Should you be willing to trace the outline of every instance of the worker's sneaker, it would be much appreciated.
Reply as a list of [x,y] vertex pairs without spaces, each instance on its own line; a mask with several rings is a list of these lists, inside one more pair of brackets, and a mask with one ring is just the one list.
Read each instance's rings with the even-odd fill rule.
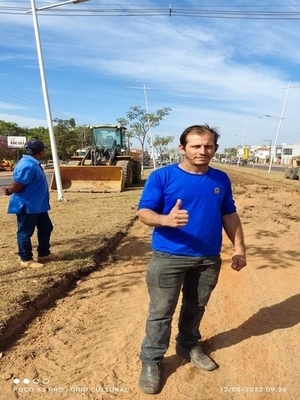
[[57,261],[62,258],[61,257],[59,254],[51,253],[45,256],[38,256],[38,262],[44,263],[46,262]]
[[150,394],[154,394],[158,393],[161,389],[162,384],[161,369],[161,363],[143,363],[142,366],[142,370],[139,379],[139,388],[145,393]]
[[36,261],[32,259],[33,260],[23,261],[21,260],[20,264],[24,267],[37,268],[43,267],[43,264]]
[[210,371],[216,369],[218,366],[212,359],[203,352],[202,348],[200,343],[190,349],[186,348],[182,346],[177,343],[176,346],[176,354],[184,358],[185,358],[191,362],[191,364],[198,368],[203,370]]

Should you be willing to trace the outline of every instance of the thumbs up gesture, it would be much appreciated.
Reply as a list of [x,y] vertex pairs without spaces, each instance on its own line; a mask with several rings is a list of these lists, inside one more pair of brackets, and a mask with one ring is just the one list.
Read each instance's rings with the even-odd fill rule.
[[185,226],[188,222],[189,217],[188,215],[188,211],[183,209],[181,209],[182,203],[181,199],[177,199],[175,206],[171,209],[170,213],[166,216],[167,222],[166,226],[167,225],[171,227],[176,227],[174,228]]

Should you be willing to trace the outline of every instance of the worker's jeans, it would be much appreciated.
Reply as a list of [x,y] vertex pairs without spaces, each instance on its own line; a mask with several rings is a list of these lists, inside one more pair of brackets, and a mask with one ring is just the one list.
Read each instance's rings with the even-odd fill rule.
[[178,325],[178,334],[176,338],[177,343],[187,348],[194,346],[201,338],[199,327],[202,318],[207,304],[211,294],[217,283],[221,265],[221,260],[220,256],[206,257],[197,257],[175,256],[167,253],[159,252],[154,252],[147,268],[146,281],[150,298],[149,309],[149,313],[146,324],[146,335],[143,340],[141,348],[140,358],[142,362],[149,363],[159,362],[164,356],[169,346],[172,319],[178,300],[181,288],[182,288],[182,301]]
[[22,261],[28,261],[34,258],[33,257],[31,239],[36,226],[37,228],[37,235],[38,243],[37,252],[40,257],[50,254],[50,238],[53,227],[52,223],[47,212],[36,214],[27,214],[24,206],[21,211],[17,216],[17,227],[18,225],[17,235],[18,253]]

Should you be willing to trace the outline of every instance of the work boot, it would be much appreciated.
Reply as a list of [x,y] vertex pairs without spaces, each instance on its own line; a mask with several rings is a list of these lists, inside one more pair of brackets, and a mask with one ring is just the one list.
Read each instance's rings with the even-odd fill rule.
[[36,261],[32,259],[31,260],[23,261],[21,259],[20,265],[24,267],[37,268],[43,267],[43,264]]
[[161,375],[161,363],[143,363],[142,366],[142,370],[139,379],[139,388],[145,393],[150,394],[154,394],[158,393],[161,389],[162,382]]
[[200,343],[190,349],[186,348],[182,346],[177,343],[176,346],[176,354],[190,361],[192,365],[198,368],[203,370],[210,371],[216,369],[218,366],[212,359],[203,352],[202,348]]
[[45,256],[38,256],[38,262],[44,263],[53,261],[57,261],[62,258],[61,257],[59,254],[51,253]]

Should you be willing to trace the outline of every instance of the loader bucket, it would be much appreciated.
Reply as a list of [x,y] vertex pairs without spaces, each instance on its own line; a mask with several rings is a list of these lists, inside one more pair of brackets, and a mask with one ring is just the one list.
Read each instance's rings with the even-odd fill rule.
[[[71,192],[120,192],[124,190],[125,182],[122,168],[117,166],[61,166],[60,171],[63,190]],[[50,189],[57,190],[55,175],[55,173],[53,173]]]

